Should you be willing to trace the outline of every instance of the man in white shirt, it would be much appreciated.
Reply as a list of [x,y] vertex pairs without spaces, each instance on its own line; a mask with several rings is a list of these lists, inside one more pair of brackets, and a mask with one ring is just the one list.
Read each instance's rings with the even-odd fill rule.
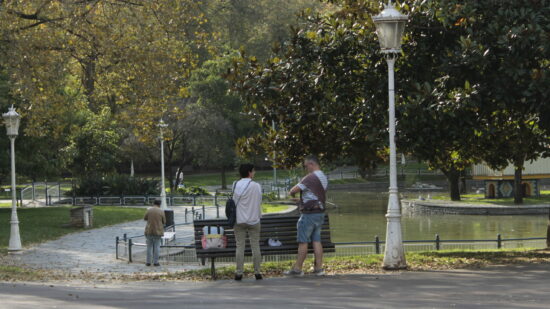
[[250,164],[242,164],[239,168],[239,173],[242,178],[233,184],[233,198],[236,204],[237,214],[236,223],[234,228],[236,243],[236,269],[235,280],[240,281],[242,279],[244,268],[244,253],[246,242],[246,236],[248,235],[252,252],[255,275],[256,280],[261,280],[262,277],[260,269],[261,265],[260,239],[260,219],[262,214],[261,209],[262,196],[261,185],[252,180],[255,174],[254,165]]

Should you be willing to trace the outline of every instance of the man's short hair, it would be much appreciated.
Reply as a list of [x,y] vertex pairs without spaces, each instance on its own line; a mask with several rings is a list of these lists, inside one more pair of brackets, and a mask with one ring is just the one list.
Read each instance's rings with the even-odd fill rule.
[[312,162],[320,166],[319,160],[318,160],[317,156],[313,155],[307,155],[304,159],[304,161],[307,161]]
[[153,203],[153,205],[160,206],[161,204],[161,200],[157,199],[155,199]]
[[249,177],[249,173],[254,169],[254,165],[249,163],[244,163],[246,164],[241,164],[239,168],[239,173],[241,177],[241,178],[245,178]]

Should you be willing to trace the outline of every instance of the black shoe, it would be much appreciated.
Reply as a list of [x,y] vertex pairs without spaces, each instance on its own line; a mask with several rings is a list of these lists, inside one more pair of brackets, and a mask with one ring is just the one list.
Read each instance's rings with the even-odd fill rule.
[[148,266],[151,266],[151,263],[147,263],[144,265]]
[[255,274],[255,279],[258,280],[262,280],[263,278],[262,274]]
[[240,275],[236,274],[234,278],[235,281],[241,281],[243,276],[242,274]]
[[155,263],[154,266],[160,266],[160,264],[159,263]]

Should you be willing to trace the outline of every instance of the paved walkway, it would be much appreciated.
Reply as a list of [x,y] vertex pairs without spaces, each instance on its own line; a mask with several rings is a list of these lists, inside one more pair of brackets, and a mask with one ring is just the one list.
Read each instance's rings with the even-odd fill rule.
[[322,277],[284,278],[270,278],[260,281],[247,278],[241,282],[230,281],[180,282],[142,282],[97,284],[85,283],[0,283],[0,308],[20,309],[27,308],[240,308],[403,308],[548,308],[550,303],[550,266],[546,264],[533,265],[520,265],[471,270],[391,273],[379,275],[338,275]]
[[[115,236],[121,236],[125,233],[129,236],[143,235],[145,221],[139,220],[121,224],[70,234],[53,241],[49,241],[24,250],[23,254],[16,256],[11,256],[15,261],[35,268],[56,269],[77,273],[82,272],[105,273],[121,273],[181,271],[185,269],[200,268],[199,264],[181,265],[163,265],[159,267],[146,267],[141,263],[128,263],[124,260],[116,260],[115,255]],[[193,239],[193,225],[177,226],[177,235],[178,243],[190,244]],[[185,223],[185,207],[173,207],[175,224]],[[206,218],[216,218],[216,212],[215,208],[206,208]],[[134,247],[136,256],[140,254],[140,247]],[[220,215],[223,215],[223,207],[220,207]],[[187,220],[192,220],[190,213]],[[138,241],[145,242],[142,238]]]

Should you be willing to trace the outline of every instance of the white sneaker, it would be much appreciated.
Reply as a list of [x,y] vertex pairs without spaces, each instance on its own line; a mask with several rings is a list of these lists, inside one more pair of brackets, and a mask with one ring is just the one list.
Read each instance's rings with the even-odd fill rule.
[[270,238],[268,241],[268,245],[271,247],[275,247],[282,246],[282,244],[278,239],[274,239]]
[[313,273],[315,276],[325,276],[326,274],[324,270],[325,269],[318,269],[320,270],[314,270]]

